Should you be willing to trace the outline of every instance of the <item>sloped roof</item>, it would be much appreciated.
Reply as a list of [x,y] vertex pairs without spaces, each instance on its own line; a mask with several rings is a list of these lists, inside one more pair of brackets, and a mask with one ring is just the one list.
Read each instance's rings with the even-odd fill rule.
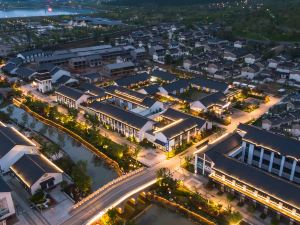
[[254,126],[243,124],[239,124],[238,129],[242,131],[246,132],[243,138],[252,142],[259,146],[263,146],[265,148],[269,148],[269,149],[277,152],[280,154],[287,156],[295,157],[296,159],[300,159],[300,142],[294,139],[292,139],[282,135],[272,133],[268,131],[264,130],[261,129]]
[[103,113],[104,114],[110,117],[112,117],[116,120],[120,121],[122,123],[126,123],[129,125],[138,129],[140,129],[144,127],[146,123],[150,121],[148,118],[144,117],[128,111],[122,109],[113,105],[101,102],[94,102],[88,107],[91,109],[97,112]]
[[136,84],[140,82],[144,82],[150,79],[150,75],[147,73],[143,73],[139,74],[123,78],[116,80],[115,83],[119,86],[127,87],[128,86]]
[[200,78],[195,78],[190,80],[191,84],[195,84],[195,85],[207,88],[212,89],[223,92],[228,88],[228,84],[227,84],[224,82],[217,81],[209,79],[198,77]]
[[66,86],[62,86],[55,92],[65,96],[70,98],[74,100],[78,100],[84,93],[81,91],[77,89]]
[[22,178],[22,180],[26,182],[27,186],[31,187],[34,184],[43,176],[48,173],[60,173],[64,172],[57,167],[51,162],[40,155],[32,154],[25,154],[14,164],[11,167],[11,168],[17,176]]
[[9,151],[17,145],[34,146],[36,146],[26,138],[19,132],[13,128],[9,127],[1,126],[0,124],[0,145],[1,143],[0,152],[0,158],[1,158],[6,155]]

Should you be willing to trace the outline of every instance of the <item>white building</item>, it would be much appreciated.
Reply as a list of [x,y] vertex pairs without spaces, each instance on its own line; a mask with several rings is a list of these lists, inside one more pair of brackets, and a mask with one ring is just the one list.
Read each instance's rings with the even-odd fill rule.
[[126,137],[130,137],[135,139],[138,142],[142,141],[145,137],[145,132],[151,130],[153,125],[153,121],[147,118],[128,111],[126,111],[120,108],[107,103],[99,102],[93,102],[88,108],[89,113],[96,115],[101,123],[106,126],[107,126],[111,129],[120,133]]
[[9,171],[9,167],[15,163],[18,160],[25,154],[28,153],[32,153],[36,152],[36,145],[31,141],[14,128],[5,126],[0,121],[0,141],[1,145],[0,150],[0,171],[4,173],[8,172]]
[[53,90],[52,86],[52,82],[51,77],[49,74],[45,74],[45,75],[38,76],[33,83],[34,86],[36,86],[37,90],[42,93],[46,93],[51,91]]
[[84,93],[79,90],[66,86],[61,86],[56,92],[56,101],[61,104],[65,105],[70,108],[74,108],[77,109],[80,104],[87,101],[87,100],[90,96]]
[[46,158],[45,156],[36,154],[25,154],[15,163],[10,167],[11,170],[19,181],[22,183],[26,190],[30,192],[31,194],[35,194],[39,189],[46,190],[52,188],[59,184],[63,181],[62,175],[63,171],[53,163]]
[[12,199],[11,190],[1,177],[0,178],[0,223],[1,225],[4,220],[4,225],[6,219],[15,214],[15,209],[14,204]]

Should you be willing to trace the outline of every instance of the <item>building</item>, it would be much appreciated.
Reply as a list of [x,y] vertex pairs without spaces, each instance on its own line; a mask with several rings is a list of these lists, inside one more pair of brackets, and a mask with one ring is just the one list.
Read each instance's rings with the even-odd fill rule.
[[177,95],[185,92],[190,89],[190,84],[189,80],[185,79],[180,79],[171,83],[169,83],[161,87],[159,87],[160,93],[160,94],[164,96],[168,96]]
[[56,94],[56,101],[61,104],[65,105],[70,108],[74,108],[77,109],[81,103],[86,102],[87,100],[90,96],[77,89],[70,87],[66,86],[62,86],[55,92]]
[[45,55],[45,54],[42,50],[38,49],[33,50],[24,52],[18,54],[17,57],[19,57],[23,59],[24,63],[28,63],[35,62],[37,58],[44,57]]
[[208,111],[213,112],[218,115],[222,115],[225,110],[227,110],[230,104],[231,103],[227,101],[226,96],[226,95],[221,92],[214,92],[216,93],[212,93],[196,101],[194,101],[190,102],[190,109],[199,112],[206,112]]
[[101,102],[94,102],[87,108],[88,112],[97,115],[99,120],[102,124],[107,126],[113,130],[118,132],[126,137],[130,137],[139,142],[145,138],[145,132],[152,129],[153,122],[147,118],[128,111],[122,109],[113,105]]
[[4,225],[6,219],[15,214],[15,209],[14,204],[12,199],[11,190],[2,178],[0,176],[0,225],[4,220]]
[[224,82],[218,81],[213,80],[204,78],[195,78],[190,81],[192,87],[195,88],[203,90],[209,92],[218,92],[227,93],[229,89],[229,87],[231,86]]
[[37,87],[37,90],[41,92],[41,93],[45,93],[50,92],[53,90],[52,87],[52,79],[50,74],[48,73],[44,73],[46,74],[41,74],[35,78],[35,82],[34,80],[33,85]]
[[151,132],[147,132],[146,138],[151,142],[161,149],[168,152],[175,150],[178,147],[191,142],[193,138],[194,138],[198,135],[200,135],[202,131],[208,130],[212,128],[212,124],[204,120],[181,112],[173,109],[169,107],[167,110],[157,117],[155,118],[156,124],[154,124],[154,128]]
[[24,187],[29,193],[34,194],[39,190],[47,190],[53,188],[59,184],[63,181],[62,175],[63,171],[53,163],[46,158],[45,156],[36,154],[24,154],[18,161],[13,164],[10,168],[12,172],[18,180],[22,183]]
[[265,214],[269,213],[273,213],[287,224],[300,223],[300,200],[299,196],[300,190],[299,184],[300,170],[298,163],[300,142],[283,136],[271,133],[249,125],[240,124],[236,132],[227,135],[215,143],[204,148],[195,158],[195,171],[196,173],[208,176],[211,181],[223,191],[227,191],[238,197],[240,201],[249,202],[262,210]]
[[129,88],[131,88],[135,86],[143,85],[147,84],[150,80],[150,75],[148,73],[144,72],[145,73],[141,73],[131,76],[130,76],[116,80],[114,83],[118,86]]
[[143,116],[147,116],[160,112],[164,108],[163,103],[159,102],[145,94],[140,93],[129,89],[117,86],[110,86],[105,88],[106,93],[107,95],[107,99],[106,101],[116,105],[124,109],[135,113]]
[[121,63],[117,63],[109,64],[104,67],[104,69],[103,73],[108,76],[114,77],[118,77],[123,76],[130,75],[134,74],[135,70],[135,67],[133,63],[131,62],[125,62]]
[[165,71],[159,70],[153,70],[151,73],[151,78],[150,78],[152,82],[162,82],[167,83],[174,82],[176,80],[176,76],[175,75]]
[[1,145],[0,152],[0,171],[3,173],[9,172],[9,167],[22,157],[24,154],[36,152],[36,145],[13,127],[8,127],[6,126],[0,122],[0,141]]

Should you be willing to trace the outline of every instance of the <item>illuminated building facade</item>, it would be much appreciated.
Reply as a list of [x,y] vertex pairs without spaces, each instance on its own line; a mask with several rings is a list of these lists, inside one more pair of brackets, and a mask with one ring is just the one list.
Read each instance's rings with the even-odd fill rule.
[[262,210],[265,214],[269,213],[283,220],[287,224],[300,224],[300,187],[297,178],[299,169],[298,165],[300,142],[278,135],[271,133],[249,125],[240,124],[236,132],[228,135],[218,142],[207,147],[195,157],[195,172],[209,177],[214,184],[223,191],[229,192],[236,196],[241,201],[249,202]]

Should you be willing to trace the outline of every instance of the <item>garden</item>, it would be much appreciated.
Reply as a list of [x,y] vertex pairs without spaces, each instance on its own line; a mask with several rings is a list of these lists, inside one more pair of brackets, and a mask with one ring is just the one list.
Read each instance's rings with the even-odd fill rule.
[[170,171],[162,167],[157,173],[158,178],[156,183],[153,188],[155,194],[174,203],[178,204],[182,206],[190,211],[199,215],[208,220],[220,225],[235,224],[242,220],[240,213],[233,211],[230,206],[225,208],[220,204],[218,204],[207,199],[206,199],[197,192],[193,192],[186,188],[183,183],[173,178],[173,177]]
[[45,103],[28,96],[25,97],[24,105],[34,112],[45,118],[54,122],[62,126],[77,135],[85,141],[95,147],[99,152],[104,154],[112,160],[118,163],[120,169],[124,172],[129,172],[133,170],[142,166],[142,165],[133,158],[131,153],[126,146],[120,145],[114,142],[108,138],[102,136],[96,128],[99,124],[96,117],[88,117],[89,121],[92,125],[90,126],[89,124],[77,121],[76,118],[77,113],[72,108],[68,114],[64,114],[59,112],[56,106],[51,106]]

